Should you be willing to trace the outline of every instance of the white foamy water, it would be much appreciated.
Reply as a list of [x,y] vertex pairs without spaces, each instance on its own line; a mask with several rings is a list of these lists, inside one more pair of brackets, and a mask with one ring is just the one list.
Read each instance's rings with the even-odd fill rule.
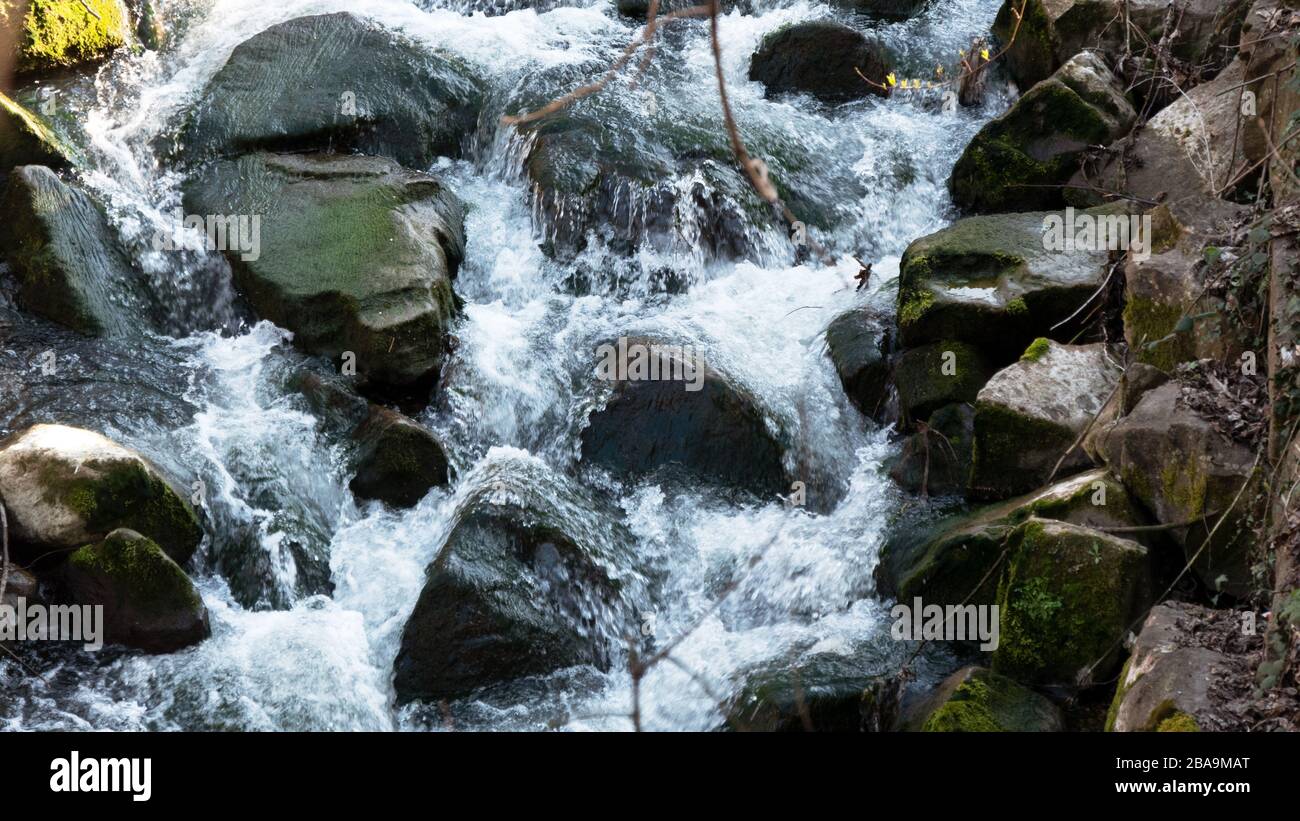
[[[945,114],[930,102],[868,100],[828,112],[805,99],[765,100],[760,85],[745,80],[749,56],[764,34],[786,23],[838,14],[825,5],[800,1],[750,16],[732,12],[721,21],[726,69],[740,127],[764,146],[791,145],[821,161],[805,168],[807,190],[827,201],[839,222],[827,237],[836,265],[796,265],[778,228],[760,227],[763,253],[753,262],[712,262],[683,246],[638,249],[628,261],[590,250],[580,262],[617,269],[623,281],[578,297],[565,284],[573,269],[542,254],[529,194],[507,134],[484,134],[470,159],[440,161],[434,168],[467,203],[467,256],[455,287],[468,303],[438,398],[420,417],[445,441],[457,478],[406,512],[352,502],[342,447],[283,383],[296,360],[284,333],[265,322],[229,335],[205,329],[173,342],[189,364],[194,420],[180,430],[131,432],[128,441],[186,482],[202,481],[209,518],[243,537],[206,540],[195,573],[213,621],[213,638],[178,654],[153,657],[111,651],[98,658],[58,657],[45,681],[24,680],[12,666],[2,674],[13,698],[0,717],[7,728],[291,729],[510,728],[627,729],[631,681],[624,670],[563,670],[532,686],[449,704],[448,711],[394,707],[390,672],[403,626],[458,510],[495,471],[525,468],[543,484],[586,476],[578,458],[580,429],[594,399],[591,350],[613,336],[647,333],[694,346],[757,398],[771,428],[791,444],[786,467],[826,497],[817,514],[772,502],[737,503],[701,487],[685,494],[652,484],[592,483],[624,515],[653,598],[637,601],[660,644],[689,631],[670,664],[659,665],[642,683],[643,720],[650,729],[709,729],[723,720],[717,700],[737,693],[747,670],[812,655],[833,654],[857,661],[865,673],[892,670],[909,649],[888,639],[887,609],[875,599],[871,574],[897,498],[881,466],[892,450],[887,437],[848,403],[825,350],[823,331],[835,315],[870,302],[888,311],[899,257],[907,243],[950,219],[944,180],[961,148],[993,109]],[[342,10],[364,13],[430,47],[458,54],[497,92],[508,93],[548,66],[613,60],[635,30],[600,1],[539,13],[525,9],[493,17],[393,0],[366,2],[217,0],[186,19],[182,38],[163,55],[121,56],[100,74],[101,99],[83,113],[94,164],[82,173],[155,280],[178,283],[179,293],[208,291],[193,283],[212,274],[200,250],[184,260],[147,253],[146,240],[179,201],[177,175],[160,169],[153,150],[237,44],[270,25],[302,15]],[[998,4],[992,0],[951,0],[912,22],[876,27],[903,64],[927,69],[989,26]],[[659,52],[676,70],[645,82],[676,111],[722,128],[706,28],[692,22]],[[692,287],[672,297],[649,285],[652,271],[679,269]],[[233,556],[264,564],[256,596],[229,570]],[[302,544],[316,550],[331,590],[308,590]],[[856,293],[854,253],[876,262],[871,291]],[[719,591],[738,578],[737,588],[717,607]]]

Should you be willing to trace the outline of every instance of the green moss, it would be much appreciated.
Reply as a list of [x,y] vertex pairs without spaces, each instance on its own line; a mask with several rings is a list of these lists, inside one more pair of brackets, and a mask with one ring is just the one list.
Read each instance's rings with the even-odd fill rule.
[[1003,729],[998,723],[989,703],[991,696],[990,689],[984,681],[970,677],[959,686],[950,699],[927,719],[923,726],[924,732],[997,732]]
[[1118,713],[1126,694],[1130,688],[1124,684],[1127,680],[1132,661],[1131,655],[1125,662],[1118,677],[1116,691],[1108,710],[1104,728],[1104,732],[1113,732]]
[[[1040,695],[1007,678],[982,668],[966,670],[959,683],[919,727],[911,726],[924,732],[1003,732],[1048,731],[1060,729],[1059,714],[1054,706]],[[951,679],[939,688],[941,694],[951,685]]]
[[972,487],[988,498],[1005,498],[1013,494],[1026,492],[1047,478],[1027,476],[1022,461],[1027,444],[1032,444],[1036,451],[1057,448],[1063,451],[1073,443],[1075,434],[1068,428],[1045,419],[1023,415],[999,404],[982,401],[976,403],[975,432],[973,455]]
[[1180,711],[1176,711],[1171,715],[1160,721],[1156,728],[1156,732],[1200,732],[1200,728],[1194,717]]
[[1006,309],[1009,314],[1013,316],[1022,316],[1028,314],[1029,310],[1027,305],[1023,297],[1017,297],[1007,302]]
[[[20,73],[72,66],[101,59],[127,42],[127,30],[122,4],[114,0],[29,0],[18,49],[17,69]],[[16,15],[18,4],[10,0],[3,0],[3,16],[12,25],[10,17]]]
[[177,564],[168,557],[156,543],[131,531],[116,530],[101,543],[80,548],[68,560],[70,571],[107,582],[106,587],[117,595],[119,604],[128,604],[133,611],[146,614],[165,614],[181,610],[194,610],[202,607],[201,598],[190,580]]
[[1048,339],[1040,337],[1034,340],[1028,347],[1021,357],[1021,361],[1036,362],[1040,360],[1050,349],[1051,343]]
[[933,292],[926,290],[908,290],[900,295],[899,321],[900,325],[910,325],[919,321],[934,303],[935,299]]
[[1181,306],[1170,305],[1143,298],[1132,297],[1126,302],[1123,314],[1126,340],[1136,353],[1138,361],[1149,364],[1171,374],[1179,364],[1196,359],[1192,337],[1187,334],[1174,334],[1175,327],[1185,314]]

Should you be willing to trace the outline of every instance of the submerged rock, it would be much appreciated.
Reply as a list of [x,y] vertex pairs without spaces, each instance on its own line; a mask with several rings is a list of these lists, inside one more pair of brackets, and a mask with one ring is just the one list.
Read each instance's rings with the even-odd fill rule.
[[103,607],[104,640],[109,643],[121,644],[155,653],[171,652],[199,642],[210,634],[208,614],[199,594],[186,574],[156,543],[131,530],[123,528],[112,531],[101,543],[84,546],[71,555],[63,569],[63,583],[71,599],[77,604]]
[[[786,26],[766,36],[750,61],[749,80],[763,82],[768,97],[784,93],[801,92],[810,94],[825,102],[834,103],[872,96],[890,96],[884,82],[890,68],[881,48],[850,27],[828,21],[813,21]],[[873,83],[869,83],[858,76],[858,70]]]
[[1065,728],[1060,711],[1050,700],[1004,676],[983,668],[971,666],[957,671],[942,682],[936,690],[907,710],[904,716],[904,730],[926,732],[1059,732]]
[[1,206],[6,218],[0,222],[0,246],[20,280],[19,303],[24,309],[87,335],[129,335],[149,326],[148,297],[126,254],[121,250],[100,208],[81,190],[62,182],[54,172],[44,166],[23,166],[11,173]]
[[8,173],[11,168],[24,165],[39,165],[58,168],[69,163],[74,152],[44,121],[42,117],[3,93],[0,93],[0,178]]
[[630,564],[629,546],[622,528],[592,511],[599,505],[562,481],[535,488],[528,484],[533,477],[503,476],[476,490],[459,509],[445,545],[427,571],[427,580],[403,631],[394,669],[394,687],[398,701],[453,699],[494,684],[577,665],[607,669],[618,652],[618,637],[629,628],[630,611],[624,589]]
[[461,143],[476,125],[481,91],[465,66],[448,56],[431,53],[396,34],[347,12],[295,18],[267,29],[237,46],[211,81],[185,125],[180,138],[187,159],[198,160],[243,154],[258,149],[283,150],[288,148],[354,152],[387,157],[413,169],[426,169],[437,155],[459,156]]
[[[884,546],[875,574],[881,593],[905,602],[918,596],[931,603],[946,605],[967,601],[977,604],[995,604],[998,575],[994,571],[1014,529],[1029,518],[1057,520],[1088,528],[1135,527],[1149,524],[1149,517],[1121,483],[1102,469],[1083,473],[1027,495],[948,518],[932,526],[894,535]],[[1162,545],[1160,533],[1138,536],[1146,545]]]
[[118,0],[29,0],[25,3],[17,0],[0,0],[0,24],[17,35],[11,45],[15,71],[19,74],[73,67],[98,62],[129,41],[129,36],[123,6]]
[[7,508],[16,557],[31,559],[50,551],[68,551],[103,539],[113,530],[126,527],[146,535],[177,563],[186,564],[204,536],[197,517],[187,501],[142,456],[94,432],[60,425],[35,425],[0,442],[0,497]]
[[[1180,402],[1180,383],[1172,382],[1147,392],[1131,413],[1097,434],[1096,446],[1110,468],[1163,525],[1189,524],[1169,531],[1183,548],[1189,561],[1196,557],[1193,569],[1209,588],[1243,596],[1251,591],[1249,522],[1252,491],[1241,492],[1248,483],[1262,481],[1262,470],[1251,471],[1256,457],[1249,447],[1229,439],[1215,428],[1214,423]],[[1220,525],[1207,545],[1207,540],[1219,517],[1231,510],[1230,518]]]
[[442,446],[429,430],[401,414],[382,407],[372,406],[368,417],[354,434],[360,445],[357,471],[349,486],[358,498],[379,500],[396,507],[406,508],[415,506],[432,487],[446,485],[448,481],[448,461]]
[[1108,251],[1048,251],[1043,235],[1049,213],[1026,213],[970,217],[910,244],[900,264],[898,318],[902,346],[909,348],[945,340],[964,341],[979,348],[994,366],[1014,361],[1035,338],[1067,333],[1074,335],[1069,324],[1054,332],[1051,327],[1069,318],[1104,282],[1110,264]]
[[1028,491],[1048,480],[1056,469],[1056,476],[1068,475],[1092,464],[1087,451],[1081,446],[1070,450],[1109,398],[1122,370],[1103,344],[1069,346],[1042,339],[1030,346],[1021,360],[996,374],[981,390],[975,405],[973,468],[969,493],[974,498],[997,499]]
[[884,420],[889,394],[889,365],[886,358],[888,337],[882,322],[863,309],[854,309],[839,316],[830,323],[825,333],[827,349],[847,396],[863,414],[878,421]]
[[[692,371],[680,368],[686,379],[602,379],[608,392],[581,432],[582,459],[624,477],[637,478],[666,467],[677,468],[698,479],[771,497],[785,492],[787,484],[782,459],[783,447],[769,428],[757,399],[730,377],[697,358]],[[670,345],[646,338],[626,338],[629,352],[640,346],[656,359],[665,372],[683,364]]]
[[1109,679],[1118,665],[1124,636],[1152,603],[1150,559],[1146,548],[1136,542],[1064,522],[1031,518],[1010,534],[1007,564],[999,582],[997,598],[1000,618],[1000,642],[992,657],[992,669],[1023,683],[1057,687],[1070,691]]
[[1106,145],[1128,133],[1137,116],[1125,95],[1123,87],[1098,54],[1082,51],[1051,76],[1030,89],[1005,114],[986,125],[969,144],[954,167],[949,184],[956,206],[977,213],[1048,209],[1065,205],[1063,186],[1079,167],[1083,151],[1091,146]]
[[389,159],[321,154],[279,155],[262,153],[212,164],[185,187],[186,208],[193,213],[261,215],[260,247],[250,253],[240,249],[227,250],[237,285],[259,315],[293,331],[295,344],[306,351],[338,358],[350,353],[358,375],[381,386],[408,388],[435,380],[447,347],[446,337],[456,306],[451,284],[463,256],[464,241],[462,205],[437,178],[405,170]]

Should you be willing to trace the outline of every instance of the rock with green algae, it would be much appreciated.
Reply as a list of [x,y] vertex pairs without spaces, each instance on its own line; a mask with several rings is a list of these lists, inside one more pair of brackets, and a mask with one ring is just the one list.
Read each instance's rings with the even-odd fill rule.
[[185,572],[153,541],[130,529],[120,528],[109,533],[102,542],[82,547],[70,556],[62,571],[63,588],[76,604],[103,607],[103,640],[108,643],[121,644],[154,653],[169,653],[200,642],[210,634],[208,613],[198,592]]
[[[188,160],[241,155],[259,149],[333,150],[387,157],[413,169],[426,169],[438,155],[459,156],[461,143],[476,125],[482,92],[469,70],[456,59],[424,49],[395,33],[352,14],[343,12],[294,18],[269,28],[237,46],[209,83],[183,127],[179,141]],[[310,67],[310,82],[303,82],[304,67]]]
[[15,70],[19,74],[67,68],[100,61],[130,40],[126,11],[120,0],[28,0],[24,3],[17,0],[0,0],[0,28],[21,32],[14,43]]
[[[968,600],[976,605],[996,603],[999,561],[1009,544],[1009,538],[1018,525],[1033,517],[1062,521],[1089,528],[1135,527],[1149,524],[1149,517],[1119,481],[1102,469],[1082,473],[1031,494],[947,518],[931,526],[893,535],[884,545],[875,575],[881,593],[906,602],[918,596],[935,604],[957,604]],[[1162,545],[1160,533],[1140,535],[1149,546]]]
[[70,164],[76,152],[69,144],[59,137],[43,117],[9,96],[0,92],[0,176],[8,173],[11,168],[26,165],[38,165],[56,168]]
[[925,428],[911,435],[905,442],[890,468],[891,479],[908,491],[936,496],[964,494],[968,485],[973,445],[973,428],[974,412],[971,406],[963,403],[943,407],[935,411],[925,422]]
[[349,487],[358,498],[379,500],[395,507],[409,508],[417,504],[432,487],[446,485],[448,481],[448,461],[443,447],[428,429],[398,412],[372,405],[369,415],[353,435],[359,443],[358,467]]
[[1072,447],[1113,392],[1122,370],[1102,343],[1080,346],[1064,345],[1043,339],[1030,345],[1020,361],[998,372],[980,391],[975,404],[973,465],[968,496],[979,499],[992,500],[1024,493],[1056,476],[1068,475],[1093,464],[1083,447]]
[[[1095,444],[1109,468],[1152,513],[1160,524],[1180,525],[1169,532],[1182,547],[1195,572],[1210,589],[1242,596],[1252,589],[1250,521],[1255,494],[1247,483],[1263,481],[1262,470],[1254,469],[1255,455],[1250,447],[1225,437],[1211,422],[1181,400],[1181,384],[1172,381],[1148,392],[1131,412],[1099,433]],[[1229,511],[1229,519],[1214,529],[1219,517]]]
[[284,155],[260,153],[211,164],[185,185],[185,203],[189,213],[261,215],[260,246],[251,254],[238,247],[227,250],[239,289],[259,315],[293,331],[295,344],[308,352],[337,358],[351,352],[358,375],[365,381],[401,390],[424,385],[436,378],[448,346],[447,336],[456,308],[452,285],[464,251],[463,209],[459,201],[437,178],[404,169],[391,160],[374,157],[318,154]]
[[1215,687],[1230,693],[1229,679],[1249,682],[1251,674],[1249,659],[1243,655],[1230,655],[1218,647],[1207,646],[1197,635],[1218,636],[1218,632],[1207,628],[1215,621],[1232,624],[1228,629],[1239,629],[1238,614],[1232,611],[1216,611],[1189,603],[1167,602],[1152,609],[1137,635],[1120,676],[1106,721],[1106,730],[1118,732],[1169,732],[1245,730],[1241,718],[1226,707]]
[[83,191],[60,180],[48,167],[32,165],[13,170],[0,205],[6,219],[0,222],[0,246],[19,279],[18,303],[26,310],[87,335],[128,336],[150,326],[150,298],[98,205]]
[[1015,361],[1034,339],[1070,331],[1068,324],[1053,332],[1053,326],[1070,318],[1100,287],[1110,269],[1108,251],[1049,251],[1045,246],[1044,231],[1049,213],[1034,212],[970,217],[910,244],[900,263],[898,319],[901,345],[906,349],[944,340],[964,341],[980,349],[995,367]]
[[957,671],[943,681],[937,688],[905,713],[903,729],[907,731],[934,732],[1058,732],[1064,730],[1064,723],[1059,709],[1049,699],[1006,677],[981,667],[970,666]]
[[975,346],[957,340],[942,340],[906,350],[894,360],[893,379],[897,391],[900,413],[905,421],[923,420],[942,407],[951,404],[973,402],[994,371],[982,352]]
[[1000,622],[1000,642],[992,657],[992,669],[1026,684],[1049,686],[1071,691],[1108,679],[1118,665],[1124,635],[1152,603],[1151,562],[1147,548],[1134,541],[1065,522],[1031,518],[1010,534],[1008,561],[999,581],[997,597]]
[[1108,144],[1128,133],[1137,116],[1120,83],[1098,54],[1083,51],[1020,97],[1006,113],[986,125],[972,140],[954,166],[949,185],[956,206],[973,213],[1037,210],[1061,207],[1066,203],[1062,186],[1079,167],[1083,152],[1091,146]]
[[141,455],[91,431],[60,425],[41,424],[25,429],[0,442],[0,496],[7,509],[16,558],[29,560],[51,551],[67,551],[101,540],[111,531],[125,526],[148,536],[179,564],[186,564],[204,536],[195,513],[179,492]]
[[884,322],[864,308],[858,308],[846,312],[835,318],[825,330],[827,349],[846,394],[858,409],[871,418],[882,421],[886,413],[888,398],[889,365],[886,357],[887,335]]

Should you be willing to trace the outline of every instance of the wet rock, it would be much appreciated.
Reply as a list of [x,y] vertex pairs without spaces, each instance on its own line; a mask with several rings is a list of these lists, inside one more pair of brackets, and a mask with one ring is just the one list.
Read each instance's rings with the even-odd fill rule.
[[354,434],[360,445],[357,470],[349,486],[358,498],[379,500],[394,507],[409,508],[417,504],[432,487],[446,485],[448,481],[448,461],[442,446],[428,429],[399,413],[382,407],[372,406],[368,417]]
[[[481,92],[465,66],[453,58],[429,52],[394,33],[351,14],[342,12],[293,19],[269,28],[237,46],[221,70],[211,80],[183,128],[180,140],[186,157],[191,160],[238,155],[259,149],[331,150],[385,156],[413,169],[426,169],[438,155],[458,156],[463,138],[476,126]],[[303,82],[304,67],[310,67],[310,82]]]
[[533,483],[536,477],[502,473],[473,493],[457,512],[448,540],[428,569],[426,583],[404,629],[394,669],[394,687],[398,701],[453,699],[490,685],[580,664],[608,669],[620,637],[630,628],[626,589],[629,582],[630,543],[611,513],[559,478],[551,475],[545,487]]
[[636,379],[600,378],[606,396],[581,433],[583,461],[600,466],[617,475],[630,478],[642,477],[662,468],[676,469],[703,481],[751,491],[764,497],[784,493],[787,485],[782,461],[783,447],[768,427],[758,401],[742,386],[701,359],[695,361],[696,370],[688,373],[677,354],[657,340],[634,337],[625,340],[628,352],[641,346],[660,362],[664,373],[678,366],[686,379]]
[[876,19],[895,21],[909,19],[917,15],[929,4],[930,0],[832,0],[832,5],[861,13]]
[[984,127],[969,144],[954,167],[949,183],[955,205],[965,210],[978,213],[1048,209],[1064,206],[1063,185],[1079,167],[1083,151],[1091,146],[1106,145],[1128,133],[1137,116],[1121,85],[1099,54],[1083,51],[1016,101],[1010,110]]
[[[1248,344],[1222,301],[1206,292],[1205,247],[1222,243],[1238,220],[1244,219],[1251,209],[1207,197],[1198,197],[1157,206],[1150,213],[1154,241],[1149,257],[1128,254],[1125,265],[1125,305],[1123,314],[1125,339],[1139,362],[1151,364],[1170,374],[1181,363],[1207,358],[1223,361],[1238,360]],[[1196,317],[1190,329],[1182,329],[1184,317]]]
[[[844,25],[827,21],[815,21],[786,26],[766,36],[751,59],[748,79],[763,82],[768,97],[791,92],[808,93],[826,103],[837,103],[869,96],[889,96],[884,84],[890,68],[881,48],[867,40],[862,34]],[[861,73],[878,85],[872,85],[857,75]]]
[[863,728],[863,698],[871,678],[853,658],[834,653],[820,653],[792,662],[779,662],[748,674],[743,687],[729,707],[724,728],[732,731],[749,732],[860,732]]
[[60,139],[41,116],[24,106],[19,102],[0,92],[0,177],[8,173],[12,167],[27,165],[39,165],[57,168],[68,164],[74,150]]
[[1033,518],[1018,527],[1007,540],[1010,550],[998,587],[997,603],[1000,611],[1000,642],[992,657],[992,669],[1021,683],[1057,687],[1069,691],[1108,679],[1119,664],[1123,636],[1152,603],[1149,551],[1139,543],[1068,523]]
[[390,160],[372,157],[315,154],[293,155],[255,154],[237,160],[215,162],[185,186],[185,204],[190,213],[261,216],[260,247],[250,253],[238,248],[227,250],[238,287],[259,315],[293,331],[295,344],[308,352],[339,358],[351,352],[358,376],[383,387],[410,388],[435,380],[447,346],[446,335],[456,308],[451,284],[464,253],[462,205],[437,178],[405,170]]
[[[1128,660],[1122,670],[1106,723],[1106,730],[1118,732],[1245,730],[1240,718],[1227,710],[1213,690],[1230,678],[1249,679],[1247,658],[1226,653],[1198,642],[1192,633],[1217,617],[1213,611],[1188,603],[1168,602],[1152,609],[1136,637]],[[1233,622],[1236,629],[1237,613],[1225,612],[1217,616]]]
[[98,206],[81,190],[62,182],[54,172],[44,166],[22,166],[11,173],[0,209],[7,217],[0,225],[0,246],[20,280],[19,303],[24,309],[87,335],[128,335],[150,326],[147,294]]
[[[8,576],[3,597],[0,600],[0,604],[13,608],[17,611],[23,604],[35,604],[42,603],[39,594],[39,584],[35,576],[23,569],[10,563],[7,568]],[[14,641],[0,641],[0,648],[13,648]],[[4,617],[0,615],[0,625]]]
[[15,71],[20,74],[66,68],[99,62],[129,41],[123,6],[115,0],[30,0],[26,3],[15,0],[0,0],[0,23],[18,35],[11,47]]
[[15,558],[26,561],[49,551],[67,551],[104,539],[109,532],[124,527],[146,534],[180,565],[188,562],[204,535],[189,503],[142,456],[94,432],[60,425],[37,425],[13,435],[0,443],[0,495],[8,511]]
[[[644,20],[648,18],[650,0],[616,0],[615,4],[619,14],[634,20]],[[657,14],[661,15],[687,8],[698,4],[692,0],[661,0]],[[720,11],[724,14],[728,14],[739,5],[748,7],[748,3],[731,0],[721,0],[720,5]]]
[[[1102,431],[1096,445],[1109,467],[1162,524],[1196,523],[1169,531],[1183,548],[1188,560],[1198,556],[1192,568],[1209,588],[1243,596],[1251,590],[1249,517],[1253,493],[1248,488],[1234,508],[1233,502],[1246,483],[1261,480],[1260,472],[1251,473],[1255,454],[1245,445],[1228,439],[1209,421],[1180,401],[1180,384],[1172,382],[1148,392],[1130,414]],[[1207,546],[1206,540],[1217,519],[1231,508],[1230,520],[1223,522]]]
[[994,371],[980,350],[968,344],[953,340],[944,340],[913,348],[902,353],[894,363],[893,378],[903,419],[908,421],[925,419],[941,407],[952,404],[973,402]]
[[888,339],[882,322],[865,310],[856,309],[842,314],[832,321],[825,333],[828,352],[847,395],[857,408],[870,418],[881,421],[885,415],[888,399],[889,365],[886,358]]
[[200,642],[210,634],[208,613],[197,590],[181,568],[154,542],[129,529],[121,528],[113,531],[100,543],[82,547],[70,556],[63,570],[63,583],[71,599],[77,604],[103,607],[104,640],[109,643],[121,644],[155,653],[169,653]]
[[975,438],[970,493],[973,498],[996,499],[1028,491],[1048,480],[1059,462],[1058,477],[1091,466],[1091,459],[1082,447],[1070,449],[1111,395],[1122,369],[1109,355],[1105,345],[1068,346],[1042,339],[1032,344],[1019,362],[997,373],[980,392],[975,405]]
[[1074,333],[1069,324],[1053,332],[1051,327],[1070,317],[1102,285],[1108,270],[1108,251],[1048,251],[1044,239],[1046,212],[972,217],[911,243],[901,260],[898,320],[902,344],[906,349],[944,340],[958,340],[978,347],[995,366],[1014,361],[1035,338]]
[[973,446],[974,410],[969,404],[956,404],[943,407],[933,413],[925,423],[925,428],[910,436],[904,443],[899,456],[890,469],[890,477],[907,491],[937,496],[964,494],[969,482]]
[[[967,599],[976,604],[995,604],[998,574],[993,572],[1014,528],[1031,517],[1057,520],[1088,528],[1113,528],[1149,525],[1149,517],[1121,483],[1102,469],[1083,473],[1027,495],[948,518],[934,525],[896,534],[885,544],[875,575],[881,593],[904,602],[919,596],[926,602],[945,605],[961,603]],[[1160,533],[1138,535],[1147,546],[1163,546]]]
[[1004,676],[983,668],[971,666],[957,671],[942,682],[935,691],[909,709],[904,716],[904,729],[908,731],[933,732],[1059,732],[1065,728],[1060,711],[1050,700]]

